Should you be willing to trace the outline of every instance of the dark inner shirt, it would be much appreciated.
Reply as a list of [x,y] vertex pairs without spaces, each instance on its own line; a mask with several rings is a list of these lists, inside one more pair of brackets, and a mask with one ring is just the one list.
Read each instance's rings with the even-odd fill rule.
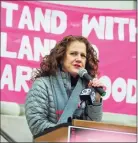
[[72,75],[71,78],[71,87],[75,87],[78,80],[79,76],[73,77]]

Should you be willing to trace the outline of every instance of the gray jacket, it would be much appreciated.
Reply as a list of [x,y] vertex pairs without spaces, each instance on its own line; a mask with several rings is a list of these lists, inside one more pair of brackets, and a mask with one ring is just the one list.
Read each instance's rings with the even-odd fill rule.
[[[58,108],[58,110],[60,110],[64,109],[68,101],[69,97],[67,94],[67,88],[70,87],[70,83],[69,76],[64,76],[68,78],[64,78],[60,75],[61,76],[56,76],[59,78],[47,77],[43,77],[36,79],[28,93],[26,98],[25,109],[26,118],[30,129],[33,135],[36,135],[44,131],[44,129],[55,126],[58,124],[58,120],[56,112]],[[98,103],[98,107],[95,103],[95,105],[89,105],[88,108],[88,113],[91,119],[87,118],[87,120],[90,120],[101,121],[102,117],[102,103]],[[79,96],[77,100],[76,102],[79,102]],[[58,100],[57,99],[58,96]]]

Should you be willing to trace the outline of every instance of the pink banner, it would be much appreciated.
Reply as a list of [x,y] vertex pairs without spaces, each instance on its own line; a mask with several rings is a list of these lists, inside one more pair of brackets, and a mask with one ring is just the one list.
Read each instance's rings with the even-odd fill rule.
[[25,102],[25,98],[31,84],[30,78],[33,68],[39,67],[40,61],[45,54],[49,54],[50,49],[55,45],[57,41],[68,35],[82,35],[88,38],[88,39],[95,48],[99,56],[100,64],[99,63],[101,81],[102,79],[105,84],[107,93],[104,99],[104,111],[109,112],[136,115],[136,11],[132,10],[132,11],[111,10],[88,8],[80,8],[76,7],[51,4],[43,2],[9,1],[1,1],[1,17],[2,21],[1,26],[1,91],[1,101],[12,101],[23,104]]

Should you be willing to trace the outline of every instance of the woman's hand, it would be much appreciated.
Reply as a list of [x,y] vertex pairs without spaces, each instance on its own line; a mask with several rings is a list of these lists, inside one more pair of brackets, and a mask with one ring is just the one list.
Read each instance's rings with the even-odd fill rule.
[[104,87],[104,85],[98,78],[94,78],[93,80],[90,80],[89,84],[88,82],[88,87]]
[[[93,80],[90,80],[89,84],[88,82],[88,87],[104,87],[104,85],[98,78],[94,78]],[[96,91],[96,95],[95,100],[96,102],[100,102],[100,99],[103,97],[98,93]]]

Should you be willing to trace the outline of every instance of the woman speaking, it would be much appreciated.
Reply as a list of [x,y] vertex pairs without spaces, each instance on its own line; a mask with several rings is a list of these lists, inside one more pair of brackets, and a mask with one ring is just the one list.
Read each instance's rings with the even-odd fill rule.
[[[96,78],[98,74],[98,61],[96,52],[90,43],[85,37],[81,36],[74,36],[70,35],[70,36],[65,37],[55,45],[55,47],[51,50],[50,54],[45,56],[40,64],[40,68],[36,71],[32,78],[34,81],[31,88],[27,94],[25,106],[25,112],[27,121],[30,129],[33,135],[37,135],[50,127],[53,127],[60,123],[67,122],[64,117],[71,117],[80,102],[79,93],[84,89],[88,87],[101,87],[104,85]],[[96,101],[92,105],[88,105],[88,111],[91,115],[91,120],[98,121],[102,120],[102,102],[100,94],[96,93]],[[81,78],[78,74],[80,68],[86,69],[88,73],[94,79],[88,82]]]

